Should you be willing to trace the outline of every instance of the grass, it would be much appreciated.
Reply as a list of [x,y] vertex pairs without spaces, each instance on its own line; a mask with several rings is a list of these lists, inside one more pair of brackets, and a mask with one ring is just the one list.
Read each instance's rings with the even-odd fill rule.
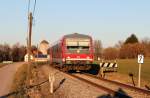
[[[129,75],[129,73],[131,73],[137,78],[138,78],[138,74],[139,64],[137,63],[137,59],[119,59],[117,60],[118,66],[118,73],[125,74],[125,75]],[[145,80],[150,82],[150,58],[145,58],[144,61],[143,65],[142,63],[141,72],[141,78]],[[114,60],[110,61],[103,61],[106,62],[114,62]],[[96,61],[94,62],[98,64],[98,62]]]
[[[11,92],[18,91],[19,91],[19,93],[11,97],[12,98],[27,98],[26,94],[25,89],[26,88],[28,84],[27,83],[27,77],[28,73],[27,70],[28,66],[29,65],[25,64],[21,66],[17,71],[14,77],[13,84],[11,88]],[[32,74],[31,71],[32,73],[33,68],[38,67],[36,66],[40,66],[40,64],[38,65],[34,63],[31,63],[30,68],[30,72],[31,70],[30,75],[31,79],[32,78]]]
[[[137,62],[137,59],[122,59],[117,61],[118,63],[118,72],[124,74],[129,75],[127,74],[131,73],[136,77],[138,77],[138,73],[139,65]],[[141,78],[150,82],[150,58],[146,58],[144,61],[144,64],[142,64],[141,71]]]

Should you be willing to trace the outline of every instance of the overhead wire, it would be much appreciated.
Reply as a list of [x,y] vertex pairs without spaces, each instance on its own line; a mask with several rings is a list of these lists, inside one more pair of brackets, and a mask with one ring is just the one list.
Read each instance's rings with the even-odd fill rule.
[[33,17],[35,12],[36,6],[36,2],[38,1],[35,0],[34,3],[33,13]]
[[34,0],[34,4],[32,14],[33,12],[33,25],[35,25],[35,18],[34,15],[35,17],[36,5],[37,1],[35,0]]
[[28,10],[27,14],[29,15],[30,9],[30,0],[28,0]]

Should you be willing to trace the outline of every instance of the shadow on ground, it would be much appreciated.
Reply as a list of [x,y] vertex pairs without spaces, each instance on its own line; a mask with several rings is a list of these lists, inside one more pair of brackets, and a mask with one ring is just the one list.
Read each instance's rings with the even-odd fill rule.
[[107,94],[100,96],[96,97],[99,98],[133,98],[127,94],[123,89],[119,88],[118,91],[116,91],[113,95]]
[[98,64],[92,64],[91,69],[89,70],[84,71],[86,70],[80,70],[79,72],[74,70],[70,70],[67,72],[71,74],[76,73],[82,73],[80,74],[84,73],[88,73],[91,74],[96,75],[100,72],[99,71],[100,68]]
[[66,80],[65,78],[61,80],[58,86],[58,88],[57,86],[55,90],[54,88],[54,92],[56,92]]

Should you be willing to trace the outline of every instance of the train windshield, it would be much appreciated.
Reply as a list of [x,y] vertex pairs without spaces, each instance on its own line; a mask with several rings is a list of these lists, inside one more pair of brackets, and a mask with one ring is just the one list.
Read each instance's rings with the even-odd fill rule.
[[85,53],[89,53],[90,45],[90,40],[86,39],[88,40],[83,39],[85,40],[80,40],[82,39],[78,40],[77,39],[75,40],[68,40],[66,41],[67,51],[69,53],[79,53],[80,54]]

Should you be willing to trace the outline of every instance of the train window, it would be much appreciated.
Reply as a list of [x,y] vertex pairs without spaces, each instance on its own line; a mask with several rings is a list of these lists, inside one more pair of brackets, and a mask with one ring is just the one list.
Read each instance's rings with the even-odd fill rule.
[[78,42],[79,46],[89,46],[89,42],[85,41],[86,42]]
[[77,46],[79,44],[75,41],[69,41],[65,44],[67,44],[67,46]]
[[67,46],[67,52],[70,53],[81,53],[79,54],[84,53],[89,53],[89,46]]
[[67,46],[67,49],[72,50],[80,48],[77,46]]
[[89,46],[81,46],[82,49],[89,49]]

